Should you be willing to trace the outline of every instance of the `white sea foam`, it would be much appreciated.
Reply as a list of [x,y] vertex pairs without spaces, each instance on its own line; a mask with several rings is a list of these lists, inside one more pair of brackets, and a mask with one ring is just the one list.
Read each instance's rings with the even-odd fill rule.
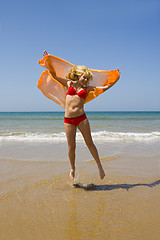
[[93,138],[97,141],[105,141],[110,142],[121,141],[125,142],[123,141],[130,142],[128,141],[145,142],[160,141],[160,132],[143,133],[125,132],[114,132],[103,131],[99,132],[94,132],[93,134]]
[[[92,132],[92,136],[94,141],[101,142],[160,142],[160,132],[141,133],[131,132],[115,132],[103,131],[99,131],[97,132]],[[36,132],[36,133],[21,132],[3,133],[1,131],[0,138],[0,142],[6,141],[27,142],[57,142],[55,143],[62,142],[66,142],[66,136],[65,132],[55,133],[40,133]],[[79,142],[83,141],[83,137],[82,137],[81,133],[77,132],[77,136],[76,138]]]

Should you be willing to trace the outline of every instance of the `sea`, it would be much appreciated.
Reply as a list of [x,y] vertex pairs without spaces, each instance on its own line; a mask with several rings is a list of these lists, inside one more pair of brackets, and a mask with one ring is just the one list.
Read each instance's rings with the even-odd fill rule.
[[[63,120],[64,116],[64,112],[0,112],[0,158],[9,158],[28,160],[53,160],[57,158],[60,159],[66,159],[67,144]],[[122,152],[127,147],[132,145],[132,151],[135,145],[141,147],[140,151],[147,150],[149,148],[157,152],[160,148],[160,112],[102,112],[96,111],[94,112],[86,112],[86,114],[90,123],[93,140],[97,144],[102,148],[102,156],[117,154],[118,151]],[[83,138],[80,132],[78,130],[76,140],[78,145],[84,144]],[[105,153],[103,155],[104,149]]]

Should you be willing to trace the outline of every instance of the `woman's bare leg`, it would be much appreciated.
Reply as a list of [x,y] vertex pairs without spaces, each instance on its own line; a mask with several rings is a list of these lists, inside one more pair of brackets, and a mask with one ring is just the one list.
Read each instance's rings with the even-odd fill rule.
[[78,127],[84,138],[85,142],[91,153],[97,164],[99,171],[100,178],[103,179],[105,177],[105,173],[101,164],[98,153],[97,149],[93,142],[91,134],[90,127],[88,120],[89,119],[85,119],[85,120],[81,122],[78,126]]
[[72,179],[73,180],[75,176],[75,157],[76,141],[76,130],[77,130],[76,126],[69,124],[65,123],[64,126],[65,124],[65,130],[67,138],[68,146],[68,153],[70,161],[71,166],[71,170],[69,175],[70,179]]

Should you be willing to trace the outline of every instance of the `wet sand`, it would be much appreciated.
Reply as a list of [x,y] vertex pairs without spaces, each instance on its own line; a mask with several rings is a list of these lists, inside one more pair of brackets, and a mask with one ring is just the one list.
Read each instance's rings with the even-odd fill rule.
[[[61,239],[66,240],[100,240],[104,239],[108,240],[141,240],[159,240],[160,204],[159,206],[160,190],[160,163],[158,157],[150,158],[134,157],[134,161],[131,157],[115,155],[111,157],[102,158],[103,165],[106,172],[106,179],[100,180],[98,176],[98,171],[94,161],[82,162],[77,163],[76,179],[73,181],[69,180],[68,176],[70,168],[67,161],[56,162],[46,161],[27,161],[0,159],[0,240],[57,240]],[[79,184],[77,189],[73,184]]]

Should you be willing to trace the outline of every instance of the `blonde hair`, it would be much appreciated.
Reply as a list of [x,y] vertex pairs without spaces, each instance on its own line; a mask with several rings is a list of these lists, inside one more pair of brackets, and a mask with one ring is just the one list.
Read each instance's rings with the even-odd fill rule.
[[70,69],[70,71],[66,76],[66,78],[74,81],[78,81],[81,76],[85,73],[86,73],[87,77],[88,80],[92,80],[93,79],[93,75],[86,66],[82,66],[78,65],[77,67],[76,65]]

